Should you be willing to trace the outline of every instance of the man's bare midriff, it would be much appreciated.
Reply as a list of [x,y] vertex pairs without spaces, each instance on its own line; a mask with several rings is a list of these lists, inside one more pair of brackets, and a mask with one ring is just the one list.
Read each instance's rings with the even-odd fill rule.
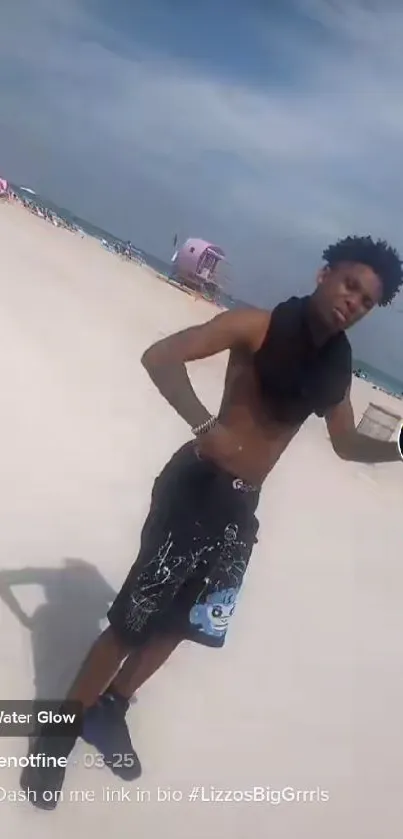
[[279,423],[270,416],[270,404],[262,401],[253,363],[253,354],[245,350],[233,350],[230,355],[226,375],[224,392],[218,418],[221,424],[230,430],[237,438],[242,449],[228,467],[229,471],[251,484],[261,485],[299,429],[299,426],[284,425]]

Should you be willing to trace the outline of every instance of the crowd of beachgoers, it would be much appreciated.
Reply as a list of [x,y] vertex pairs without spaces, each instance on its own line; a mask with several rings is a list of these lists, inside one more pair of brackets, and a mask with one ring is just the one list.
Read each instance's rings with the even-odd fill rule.
[[6,195],[3,195],[3,199],[7,200],[15,204],[18,204],[33,214],[51,223],[55,226],[64,228],[73,232],[77,232],[78,228],[59,216],[54,212],[49,209],[44,207],[37,203],[33,197],[22,196],[11,189],[9,189]]
[[[2,194],[1,198],[9,202],[20,205],[34,215],[52,224],[56,227],[62,228],[71,232],[80,234],[83,237],[88,235],[82,228],[58,214],[54,211],[40,204],[35,198],[35,193],[30,193],[23,196],[10,188]],[[134,247],[130,241],[125,242],[111,241],[101,238],[99,243],[109,251],[125,259],[133,261],[137,264],[143,264],[144,260],[142,254]]]

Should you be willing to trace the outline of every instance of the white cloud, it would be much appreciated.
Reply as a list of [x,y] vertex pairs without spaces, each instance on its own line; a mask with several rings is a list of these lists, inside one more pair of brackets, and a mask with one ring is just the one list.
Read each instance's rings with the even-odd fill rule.
[[[223,242],[242,279],[247,270],[262,278],[266,270],[271,284],[289,291],[308,276],[327,241],[354,231],[387,237],[403,251],[401,224],[403,109],[401,102],[403,15],[397,2],[370,3],[341,0],[301,0],[293,5],[314,22],[317,28],[298,34],[264,19],[257,20],[256,36],[269,52],[274,43],[295,70],[295,83],[286,88],[271,78],[259,89],[202,74],[195,67],[142,49],[119,51],[100,22],[92,18],[78,0],[67,5],[55,0],[40,0],[33,9],[30,0],[14,0],[13,8],[0,9],[1,32],[0,65],[10,69],[10,83],[0,91],[0,122],[12,126],[14,134],[46,150],[66,166],[66,181],[74,181],[74,168],[88,191],[77,199],[77,208],[89,211],[105,196],[102,172],[109,177],[108,209],[98,210],[98,220],[116,217],[115,231],[129,209],[139,241],[157,252],[162,235],[170,239],[174,217],[187,234],[186,224],[204,223],[206,233]],[[386,354],[396,373],[401,362],[400,318],[394,318],[384,336],[391,342]],[[393,316],[383,313],[372,320],[371,330],[383,335],[383,322]],[[370,331],[360,333],[360,345],[368,352]],[[275,295],[260,284],[261,299]],[[60,178],[57,193],[70,194]],[[42,161],[41,172],[46,181],[46,165]]]

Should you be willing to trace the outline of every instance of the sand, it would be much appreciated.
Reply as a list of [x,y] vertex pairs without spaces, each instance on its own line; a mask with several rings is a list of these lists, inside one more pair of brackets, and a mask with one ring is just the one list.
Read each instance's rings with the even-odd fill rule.
[[[122,785],[106,770],[86,767],[93,751],[80,743],[68,773],[62,802],[54,813],[37,812],[27,803],[0,800],[0,811],[5,831],[29,838],[80,835],[88,828],[96,835],[194,837],[216,836],[288,839],[400,836],[402,756],[400,721],[403,706],[401,520],[403,470],[400,463],[374,467],[343,463],[332,452],[323,422],[311,418],[282,459],[264,489],[259,511],[261,532],[236,617],[223,652],[187,644],[142,690],[130,713],[130,727],[145,769],[141,783],[125,788],[126,801],[105,802],[105,787],[119,791]],[[2,385],[0,499],[0,560],[2,589],[13,580],[15,594],[29,618],[23,622],[0,600],[2,698],[60,697],[103,621],[105,612],[136,554],[153,479],[176,447],[188,438],[188,429],[156,392],[138,361],[143,350],[160,336],[212,317],[212,306],[165,285],[148,268],[136,268],[105,252],[97,243],[55,228],[16,206],[0,205],[0,239],[2,256],[0,322],[0,379]],[[212,412],[219,403],[225,356],[192,365],[191,376],[198,391]],[[210,788],[239,792],[264,787],[273,789],[271,802],[215,800]],[[389,403],[390,399],[363,381],[354,382],[353,395],[358,420],[370,401]],[[0,799],[18,787],[18,769],[0,768]],[[25,740],[5,737],[0,742],[0,757],[25,755]],[[277,801],[276,790],[312,790],[311,801]],[[198,801],[188,800],[193,785],[199,788]]]

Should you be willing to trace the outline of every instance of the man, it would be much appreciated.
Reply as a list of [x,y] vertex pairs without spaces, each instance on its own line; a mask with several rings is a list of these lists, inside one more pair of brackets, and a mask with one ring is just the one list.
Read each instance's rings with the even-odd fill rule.
[[[389,304],[402,284],[402,264],[396,252],[384,242],[373,242],[371,238],[349,237],[326,249],[315,292],[309,297],[293,298],[270,312],[257,309],[241,309],[222,313],[207,323],[160,340],[145,352],[141,361],[156,386],[192,430],[194,439],[177,452],[154,483],[150,512],[143,529],[139,556],[108,614],[110,627],[96,640],[67,698],[81,702],[84,710],[83,737],[104,753],[106,763],[122,778],[137,778],[141,770],[124,718],[132,695],[165,661],[184,638],[221,648],[257,535],[259,523],[255,517],[261,485],[306,419],[313,413],[325,417],[334,451],[343,459],[371,463],[400,460],[395,442],[382,442],[357,433],[350,398],[352,371],[351,347],[344,333],[377,305]],[[212,416],[195,395],[186,371],[186,363],[225,351],[230,351],[222,402],[217,418]],[[64,769],[42,768],[25,771],[21,785],[37,790],[39,806],[52,807],[56,803],[42,800],[42,790],[59,790],[63,781]],[[34,751],[50,755],[70,755],[76,737],[57,737],[47,728],[38,739]]]

